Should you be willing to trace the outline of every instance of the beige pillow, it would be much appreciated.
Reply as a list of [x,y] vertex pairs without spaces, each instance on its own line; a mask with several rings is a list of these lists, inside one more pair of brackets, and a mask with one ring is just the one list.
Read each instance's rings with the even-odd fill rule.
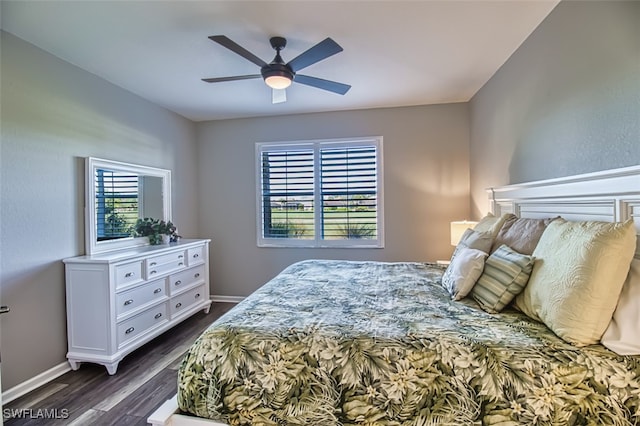
[[577,346],[583,346],[596,343],[600,340],[612,317],[636,247],[636,230],[632,221],[621,223],[595,222],[570,222],[563,219],[556,219],[547,226],[532,255],[537,259],[529,281],[522,293],[515,298],[515,306],[530,317],[544,323],[562,339]]
[[548,224],[556,218],[541,219],[521,218],[514,216],[506,218],[504,222],[493,242],[491,253],[495,252],[503,243],[517,252],[522,254],[531,255],[533,252],[541,236],[548,225]]
[[458,244],[458,246],[466,247],[482,251],[488,254],[490,249],[493,242],[492,236],[490,232],[479,232],[475,230],[470,229],[466,229],[462,235]]
[[506,213],[499,217],[492,214],[493,213],[489,213],[479,221],[473,229],[474,230],[480,232],[490,232],[494,239],[507,219],[512,218],[516,218],[516,216],[510,213]]

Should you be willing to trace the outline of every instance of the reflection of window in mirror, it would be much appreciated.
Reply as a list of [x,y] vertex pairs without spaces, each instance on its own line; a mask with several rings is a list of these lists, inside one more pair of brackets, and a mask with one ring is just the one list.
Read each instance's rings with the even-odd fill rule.
[[139,216],[139,180],[136,174],[101,169],[97,169],[95,175],[96,195],[95,199],[96,205],[96,219],[97,241],[104,241],[129,236]]

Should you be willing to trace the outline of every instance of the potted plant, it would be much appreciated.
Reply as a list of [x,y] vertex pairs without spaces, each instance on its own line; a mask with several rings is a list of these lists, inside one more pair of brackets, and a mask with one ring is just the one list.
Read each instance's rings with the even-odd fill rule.
[[170,221],[165,221],[161,219],[147,218],[143,218],[137,220],[133,230],[133,236],[145,236],[149,238],[149,243],[152,245],[162,244],[166,240],[167,243],[176,241],[180,237],[177,233],[177,227]]

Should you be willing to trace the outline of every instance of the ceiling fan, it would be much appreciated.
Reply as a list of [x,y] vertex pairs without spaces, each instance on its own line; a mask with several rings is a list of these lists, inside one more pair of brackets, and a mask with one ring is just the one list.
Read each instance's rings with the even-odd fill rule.
[[296,74],[300,70],[327,58],[344,50],[333,39],[327,38],[299,55],[286,64],[280,55],[280,51],[286,46],[286,39],[282,37],[270,37],[270,44],[276,51],[276,55],[271,63],[267,63],[225,36],[217,35],[208,38],[259,66],[261,74],[257,74],[201,79],[204,81],[210,83],[250,79],[263,78],[266,84],[273,89],[272,94],[272,103],[286,102],[286,94],[285,89],[295,82],[343,95],[352,87],[349,85],[306,75]]

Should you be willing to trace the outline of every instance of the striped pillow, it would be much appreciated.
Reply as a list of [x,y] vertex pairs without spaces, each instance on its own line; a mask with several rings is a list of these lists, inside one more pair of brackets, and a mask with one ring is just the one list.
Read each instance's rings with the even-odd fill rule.
[[521,254],[503,244],[492,254],[487,258],[483,272],[472,290],[472,296],[479,304],[483,310],[492,313],[498,313],[506,306],[523,290],[529,279],[534,263],[534,257],[527,255]]

